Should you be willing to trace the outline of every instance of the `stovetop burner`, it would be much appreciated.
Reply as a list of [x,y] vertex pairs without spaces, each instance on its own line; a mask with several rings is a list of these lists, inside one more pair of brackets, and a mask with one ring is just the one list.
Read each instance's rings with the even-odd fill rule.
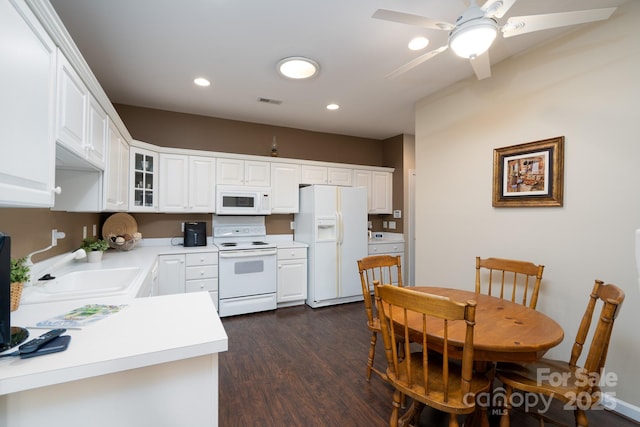
[[237,243],[233,242],[229,242],[225,243],[221,243],[222,246],[227,247],[232,247],[237,246]]
[[266,245],[269,243],[262,241],[254,241],[250,243],[253,245]]

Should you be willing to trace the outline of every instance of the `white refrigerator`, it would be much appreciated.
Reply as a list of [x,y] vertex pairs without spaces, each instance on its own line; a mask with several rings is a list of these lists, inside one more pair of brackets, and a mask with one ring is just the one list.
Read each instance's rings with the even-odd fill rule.
[[306,303],[313,308],[354,301],[363,300],[357,265],[357,260],[368,255],[367,213],[367,192],[366,188],[343,187],[324,185],[315,185],[301,188],[299,213],[295,215],[295,240],[309,245],[308,254],[308,289]]

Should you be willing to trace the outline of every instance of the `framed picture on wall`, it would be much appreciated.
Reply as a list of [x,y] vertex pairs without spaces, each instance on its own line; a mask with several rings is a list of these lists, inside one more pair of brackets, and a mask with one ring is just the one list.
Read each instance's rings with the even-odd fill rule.
[[493,180],[493,207],[538,207],[563,206],[563,174],[564,136],[553,138],[501,148],[494,149]]

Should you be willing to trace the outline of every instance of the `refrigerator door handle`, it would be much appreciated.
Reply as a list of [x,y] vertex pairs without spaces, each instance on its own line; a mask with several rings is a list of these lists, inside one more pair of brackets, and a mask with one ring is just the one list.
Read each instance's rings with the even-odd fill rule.
[[343,229],[343,218],[342,213],[341,211],[336,213],[337,221],[337,241],[338,245],[342,245],[343,243],[344,230]]

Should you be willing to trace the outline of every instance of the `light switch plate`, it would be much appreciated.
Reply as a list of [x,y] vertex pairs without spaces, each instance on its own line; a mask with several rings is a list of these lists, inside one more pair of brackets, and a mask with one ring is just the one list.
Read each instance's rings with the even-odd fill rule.
[[402,217],[401,210],[394,210],[393,213],[393,218],[398,219],[400,219]]
[[388,223],[387,221],[383,221],[383,228],[387,228],[388,227]]
[[396,229],[396,222],[394,221],[389,221],[389,229],[394,230]]

